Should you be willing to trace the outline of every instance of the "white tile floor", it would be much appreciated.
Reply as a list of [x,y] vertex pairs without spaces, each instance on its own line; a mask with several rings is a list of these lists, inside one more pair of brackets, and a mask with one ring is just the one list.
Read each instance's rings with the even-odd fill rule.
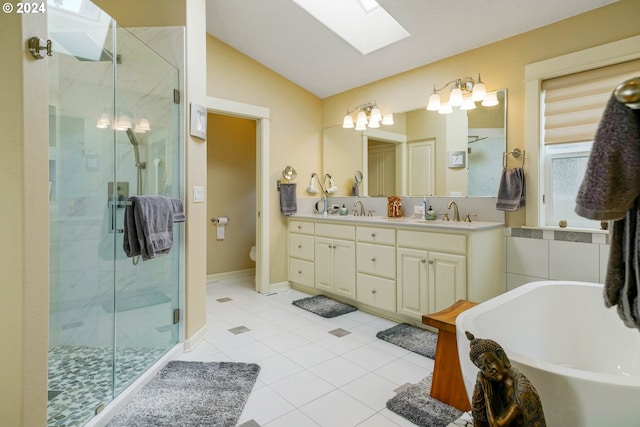
[[[395,395],[395,389],[407,383],[416,383],[433,371],[433,360],[405,350],[376,338],[375,334],[396,324],[361,311],[357,311],[331,319],[323,318],[291,305],[292,301],[309,295],[293,290],[266,296],[255,292],[253,276],[207,283],[207,316],[208,338],[192,351],[181,356],[181,360],[251,362],[261,365],[260,374],[238,423],[266,427],[287,426],[303,427],[310,426],[350,427],[355,426],[414,426],[411,422],[386,409],[386,401]],[[347,330],[350,334],[338,338],[328,332],[339,328]],[[235,334],[228,330],[242,326],[249,330]],[[225,302],[217,301],[224,298],[232,299]]]

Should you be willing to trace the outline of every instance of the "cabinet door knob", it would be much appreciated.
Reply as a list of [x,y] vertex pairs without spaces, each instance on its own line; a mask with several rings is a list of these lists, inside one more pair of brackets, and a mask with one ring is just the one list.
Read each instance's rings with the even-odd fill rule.
[[303,226],[299,225],[297,226],[298,230],[301,230],[303,228],[301,227]]
[[424,263],[422,264],[426,263],[426,260],[425,259],[421,259],[421,263]]
[[299,249],[302,248],[302,245],[299,244],[298,247]]
[[375,238],[376,234],[377,233],[371,233],[371,237],[374,238]]
[[299,269],[298,274],[302,274],[302,270],[301,272]]
[[374,258],[373,256],[371,259],[372,262],[375,262],[376,260],[375,256]]
[[372,290],[372,294],[376,294],[377,291],[374,289]]
[[431,264],[434,264],[434,262],[435,261],[431,260],[430,259],[429,264],[433,265]]

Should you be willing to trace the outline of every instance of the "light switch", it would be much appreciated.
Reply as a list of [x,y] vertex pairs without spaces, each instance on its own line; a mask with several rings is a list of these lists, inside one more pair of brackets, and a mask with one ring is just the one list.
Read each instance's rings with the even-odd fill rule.
[[203,186],[194,186],[193,189],[193,202],[196,203],[200,203],[204,202],[205,194]]

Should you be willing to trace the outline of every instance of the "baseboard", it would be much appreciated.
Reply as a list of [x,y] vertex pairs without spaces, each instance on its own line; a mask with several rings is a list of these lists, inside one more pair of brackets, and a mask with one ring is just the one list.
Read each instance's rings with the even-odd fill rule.
[[290,285],[289,281],[286,281],[282,282],[270,284],[269,285],[267,294],[270,294],[282,292],[289,290],[291,288]]
[[114,400],[108,403],[103,410],[84,425],[86,427],[100,427],[104,426],[121,411],[124,406],[161,370],[169,361],[179,358],[183,351],[183,343],[178,343],[164,355],[137,379],[117,396]]
[[187,352],[191,351],[199,344],[206,339],[208,333],[206,325],[199,330],[189,338],[184,340],[184,351]]
[[213,282],[221,280],[251,275],[255,276],[255,268],[251,268],[253,269],[248,269],[232,271],[228,272],[218,273],[207,275],[206,280],[208,282]]

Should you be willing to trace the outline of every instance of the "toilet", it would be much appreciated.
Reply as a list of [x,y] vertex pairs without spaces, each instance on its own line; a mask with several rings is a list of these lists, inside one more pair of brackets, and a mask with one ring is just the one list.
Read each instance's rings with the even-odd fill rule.
[[251,260],[255,262],[256,260],[256,246],[252,246],[251,250],[249,255]]

